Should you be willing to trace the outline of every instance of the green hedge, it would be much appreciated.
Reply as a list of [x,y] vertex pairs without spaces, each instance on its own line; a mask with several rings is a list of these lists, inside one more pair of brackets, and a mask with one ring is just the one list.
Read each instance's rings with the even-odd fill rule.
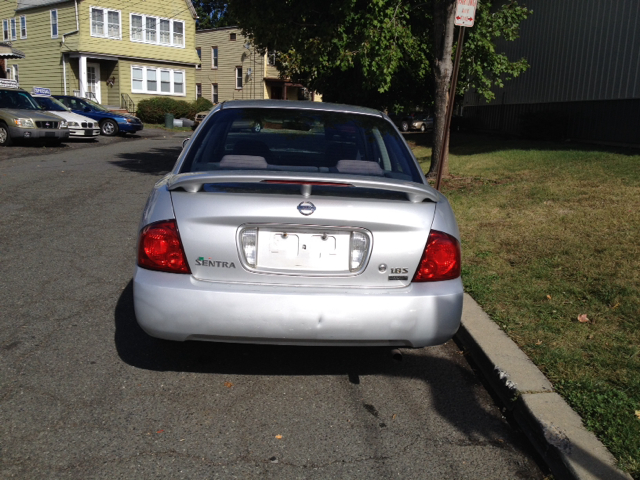
[[204,98],[200,98],[193,102],[189,102],[182,100],[176,100],[170,97],[158,97],[147,99],[140,101],[137,107],[137,115],[144,123],[159,124],[165,123],[165,113],[170,113],[176,118],[184,118],[193,119],[198,112],[211,109],[213,105],[210,101]]

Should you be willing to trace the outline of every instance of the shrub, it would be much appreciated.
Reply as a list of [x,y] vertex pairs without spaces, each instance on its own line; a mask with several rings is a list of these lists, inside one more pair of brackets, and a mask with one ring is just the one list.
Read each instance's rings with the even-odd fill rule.
[[137,115],[144,123],[159,124],[165,123],[165,114],[170,113],[176,118],[184,118],[193,119],[196,113],[205,110],[212,108],[212,103],[206,99],[200,98],[193,102],[189,102],[168,97],[155,97],[157,98],[146,99],[139,102],[137,108]]

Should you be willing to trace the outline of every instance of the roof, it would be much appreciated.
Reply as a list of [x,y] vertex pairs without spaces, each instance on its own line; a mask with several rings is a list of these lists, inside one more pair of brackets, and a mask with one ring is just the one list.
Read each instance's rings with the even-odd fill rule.
[[9,43],[0,42],[0,58],[20,59],[25,58],[25,54],[21,51],[12,47],[13,46]]
[[275,100],[233,100],[224,102],[222,108],[281,108],[302,109],[322,111],[330,111],[371,115],[382,116],[381,112],[377,110],[369,108],[343,104],[307,101]]
[[[16,11],[30,9],[50,5],[69,2],[72,0],[17,0]],[[198,18],[195,8],[191,0],[184,0],[193,18],[196,19]]]
[[200,29],[196,30],[196,34],[201,33],[211,32],[218,31],[234,29],[241,29],[241,27],[237,26],[225,26],[223,27],[218,27],[207,29]]
[[71,0],[17,0],[16,11],[20,10],[36,8],[39,7],[54,4],[65,3]]

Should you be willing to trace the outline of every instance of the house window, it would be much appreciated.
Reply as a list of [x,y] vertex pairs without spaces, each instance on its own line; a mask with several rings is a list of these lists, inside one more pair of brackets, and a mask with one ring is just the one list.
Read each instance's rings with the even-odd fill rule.
[[160,44],[168,45],[171,41],[170,21],[162,19],[160,21]]
[[131,30],[130,35],[131,41],[177,47],[184,47],[184,22],[180,21],[151,16],[140,14],[130,14],[130,20]]
[[26,16],[21,16],[20,18],[21,32],[20,38],[22,39],[26,39],[27,37],[27,25]]
[[15,41],[17,39],[16,20],[15,18],[11,18],[10,20],[11,28],[11,39]]
[[267,52],[268,64],[268,65],[273,66],[275,66],[276,52],[274,51],[270,51],[272,52]]
[[9,24],[7,19],[3,20],[3,41],[8,41],[9,39]]
[[13,66],[13,73],[12,77],[19,85],[19,65],[15,64]]
[[143,29],[142,16],[138,15],[131,15],[131,40],[139,41],[143,41]]
[[51,10],[50,13],[51,34],[51,38],[58,38],[58,11],[56,10]]
[[202,96],[202,85],[199,83],[197,83],[196,86],[196,95],[197,99],[201,98]]
[[217,69],[218,67],[218,47],[212,47],[212,69]]
[[184,26],[183,22],[173,21],[173,44],[183,46],[184,44]]
[[[152,67],[132,66],[132,92],[137,93],[179,95],[184,96],[185,92],[184,81],[186,73],[182,70],[160,69]],[[160,84],[158,89],[158,81]]]
[[143,84],[144,86],[143,79],[143,68],[139,67],[132,67],[132,91],[144,91]]
[[147,71],[147,91],[150,92],[156,92],[157,90],[157,70],[148,68]]
[[196,47],[196,51],[198,56],[200,60],[200,61],[198,65],[196,65],[196,69],[201,69],[202,55],[201,47]]
[[101,8],[91,7],[91,35],[95,37],[101,37],[115,39],[121,39],[120,11]]
[[121,37],[120,32],[120,12],[116,11],[109,11],[107,16],[108,20],[108,38],[115,38],[119,39]]
[[236,89],[242,89],[242,67],[236,67]]
[[174,71],[174,92],[177,94],[183,94],[184,92],[184,72],[180,71]]
[[156,23],[157,19],[154,17],[146,17],[146,30],[145,28],[146,33],[145,40],[151,43],[156,43]]
[[212,84],[212,102],[215,104],[219,103],[218,102],[218,84]]
[[230,41],[236,41],[236,33],[230,33]]
[[162,70],[161,73],[161,92],[166,93],[170,93],[171,91],[171,71],[167,70]]

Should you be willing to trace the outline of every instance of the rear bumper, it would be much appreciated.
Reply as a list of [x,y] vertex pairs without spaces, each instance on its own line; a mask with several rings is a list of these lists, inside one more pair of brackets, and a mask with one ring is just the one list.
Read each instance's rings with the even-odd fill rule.
[[444,343],[454,335],[459,327],[462,313],[463,291],[461,279],[442,282],[412,284],[405,288],[391,289],[372,289],[304,287],[215,283],[199,281],[190,276],[150,271],[137,267],[134,279],[134,305],[138,324],[151,336],[177,341],[202,340],[241,343],[316,345],[404,346],[420,347]]

